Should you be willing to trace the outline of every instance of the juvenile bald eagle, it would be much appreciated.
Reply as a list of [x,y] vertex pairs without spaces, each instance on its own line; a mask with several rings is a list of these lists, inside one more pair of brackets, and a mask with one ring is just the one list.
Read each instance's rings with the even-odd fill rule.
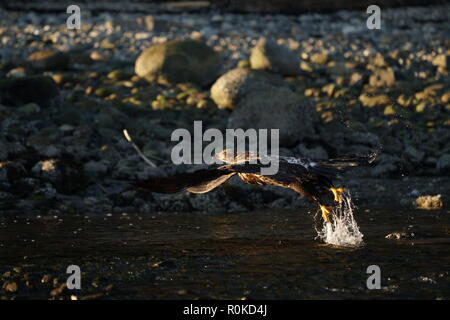
[[[201,169],[191,173],[183,173],[163,178],[155,178],[136,181],[134,185],[152,192],[170,194],[186,190],[192,193],[205,193],[214,189],[236,174],[245,183],[256,185],[273,185],[285,188],[289,188],[317,203],[321,210],[324,223],[329,222],[329,215],[331,211],[331,206],[326,206],[322,198],[325,193],[331,191],[334,197],[334,201],[338,203],[342,201],[341,194],[344,190],[343,188],[334,188],[332,180],[341,172],[351,167],[370,164],[376,157],[377,153],[366,156],[346,157],[324,160],[278,156],[279,170],[275,175],[261,175],[261,167],[265,166],[260,162],[248,163],[256,157],[249,152],[241,153],[231,153],[231,157],[228,150],[224,150],[217,157],[227,164],[212,166],[206,169]],[[124,130],[125,135],[144,160],[154,166],[140,151]]]

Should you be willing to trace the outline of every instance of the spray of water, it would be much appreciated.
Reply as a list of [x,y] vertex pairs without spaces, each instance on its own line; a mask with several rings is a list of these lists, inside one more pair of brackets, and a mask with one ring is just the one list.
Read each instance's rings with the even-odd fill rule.
[[363,245],[363,235],[360,231],[356,221],[354,218],[354,213],[355,207],[351,199],[351,194],[347,191],[341,195],[343,201],[338,205],[334,206],[330,216],[331,222],[324,224],[321,230],[316,229],[319,239],[323,240],[325,243],[339,246],[352,247]]

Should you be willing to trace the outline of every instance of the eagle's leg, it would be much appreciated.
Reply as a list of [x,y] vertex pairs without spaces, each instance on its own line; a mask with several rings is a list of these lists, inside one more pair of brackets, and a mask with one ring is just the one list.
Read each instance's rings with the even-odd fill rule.
[[325,223],[330,222],[329,216],[331,212],[331,208],[330,206],[326,206],[321,204],[319,204],[322,213],[322,217]]
[[342,201],[341,193],[345,192],[343,188],[337,188],[331,187],[329,190],[333,193],[334,197],[334,201],[339,203],[343,202]]

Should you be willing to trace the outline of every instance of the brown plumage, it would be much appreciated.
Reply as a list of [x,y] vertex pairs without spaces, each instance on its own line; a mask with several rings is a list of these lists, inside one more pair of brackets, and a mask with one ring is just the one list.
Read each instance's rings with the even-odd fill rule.
[[321,196],[326,192],[332,191],[335,202],[340,202],[343,189],[334,187],[332,181],[338,173],[355,166],[368,164],[374,160],[377,154],[360,157],[346,157],[324,160],[312,160],[304,158],[280,157],[272,158],[279,161],[279,171],[273,175],[261,175],[260,169],[267,166],[260,163],[249,163],[255,158],[246,153],[234,154],[229,161],[222,155],[221,159],[229,163],[222,165],[200,170],[190,173],[184,173],[165,178],[159,178],[136,181],[136,186],[158,193],[174,193],[184,190],[194,193],[204,193],[209,192],[235,175],[239,176],[245,183],[256,185],[273,185],[291,189],[313,201],[319,205],[322,211],[322,215],[325,222],[329,221],[330,207],[325,206]]

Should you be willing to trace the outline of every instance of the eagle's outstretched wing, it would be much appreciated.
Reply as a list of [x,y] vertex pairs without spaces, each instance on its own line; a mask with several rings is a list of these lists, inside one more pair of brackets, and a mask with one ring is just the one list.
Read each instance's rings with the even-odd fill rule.
[[215,188],[227,180],[236,173],[235,172],[228,170],[225,166],[217,168],[203,169],[190,173],[183,173],[168,177],[162,178],[154,178],[136,181],[135,184],[137,186],[153,192],[170,194],[179,192],[185,189],[193,193],[205,193]]
[[268,166],[259,161],[251,162],[251,160],[261,160],[248,153],[241,154],[236,153],[230,158],[223,158],[228,164],[207,169],[203,169],[190,173],[184,173],[164,178],[156,178],[137,181],[135,185],[153,192],[164,193],[175,193],[184,190],[194,193],[204,193],[209,192],[223,183],[236,174],[246,183],[258,185],[273,185],[290,188],[295,186],[295,190],[310,186],[316,189],[329,188],[332,186],[331,179],[346,168],[368,163],[372,162],[376,155],[365,156],[361,157],[349,157],[324,160],[313,160],[305,158],[284,157],[280,156],[275,157],[271,157],[271,161],[279,161],[278,172],[273,175],[261,175],[261,168]]

